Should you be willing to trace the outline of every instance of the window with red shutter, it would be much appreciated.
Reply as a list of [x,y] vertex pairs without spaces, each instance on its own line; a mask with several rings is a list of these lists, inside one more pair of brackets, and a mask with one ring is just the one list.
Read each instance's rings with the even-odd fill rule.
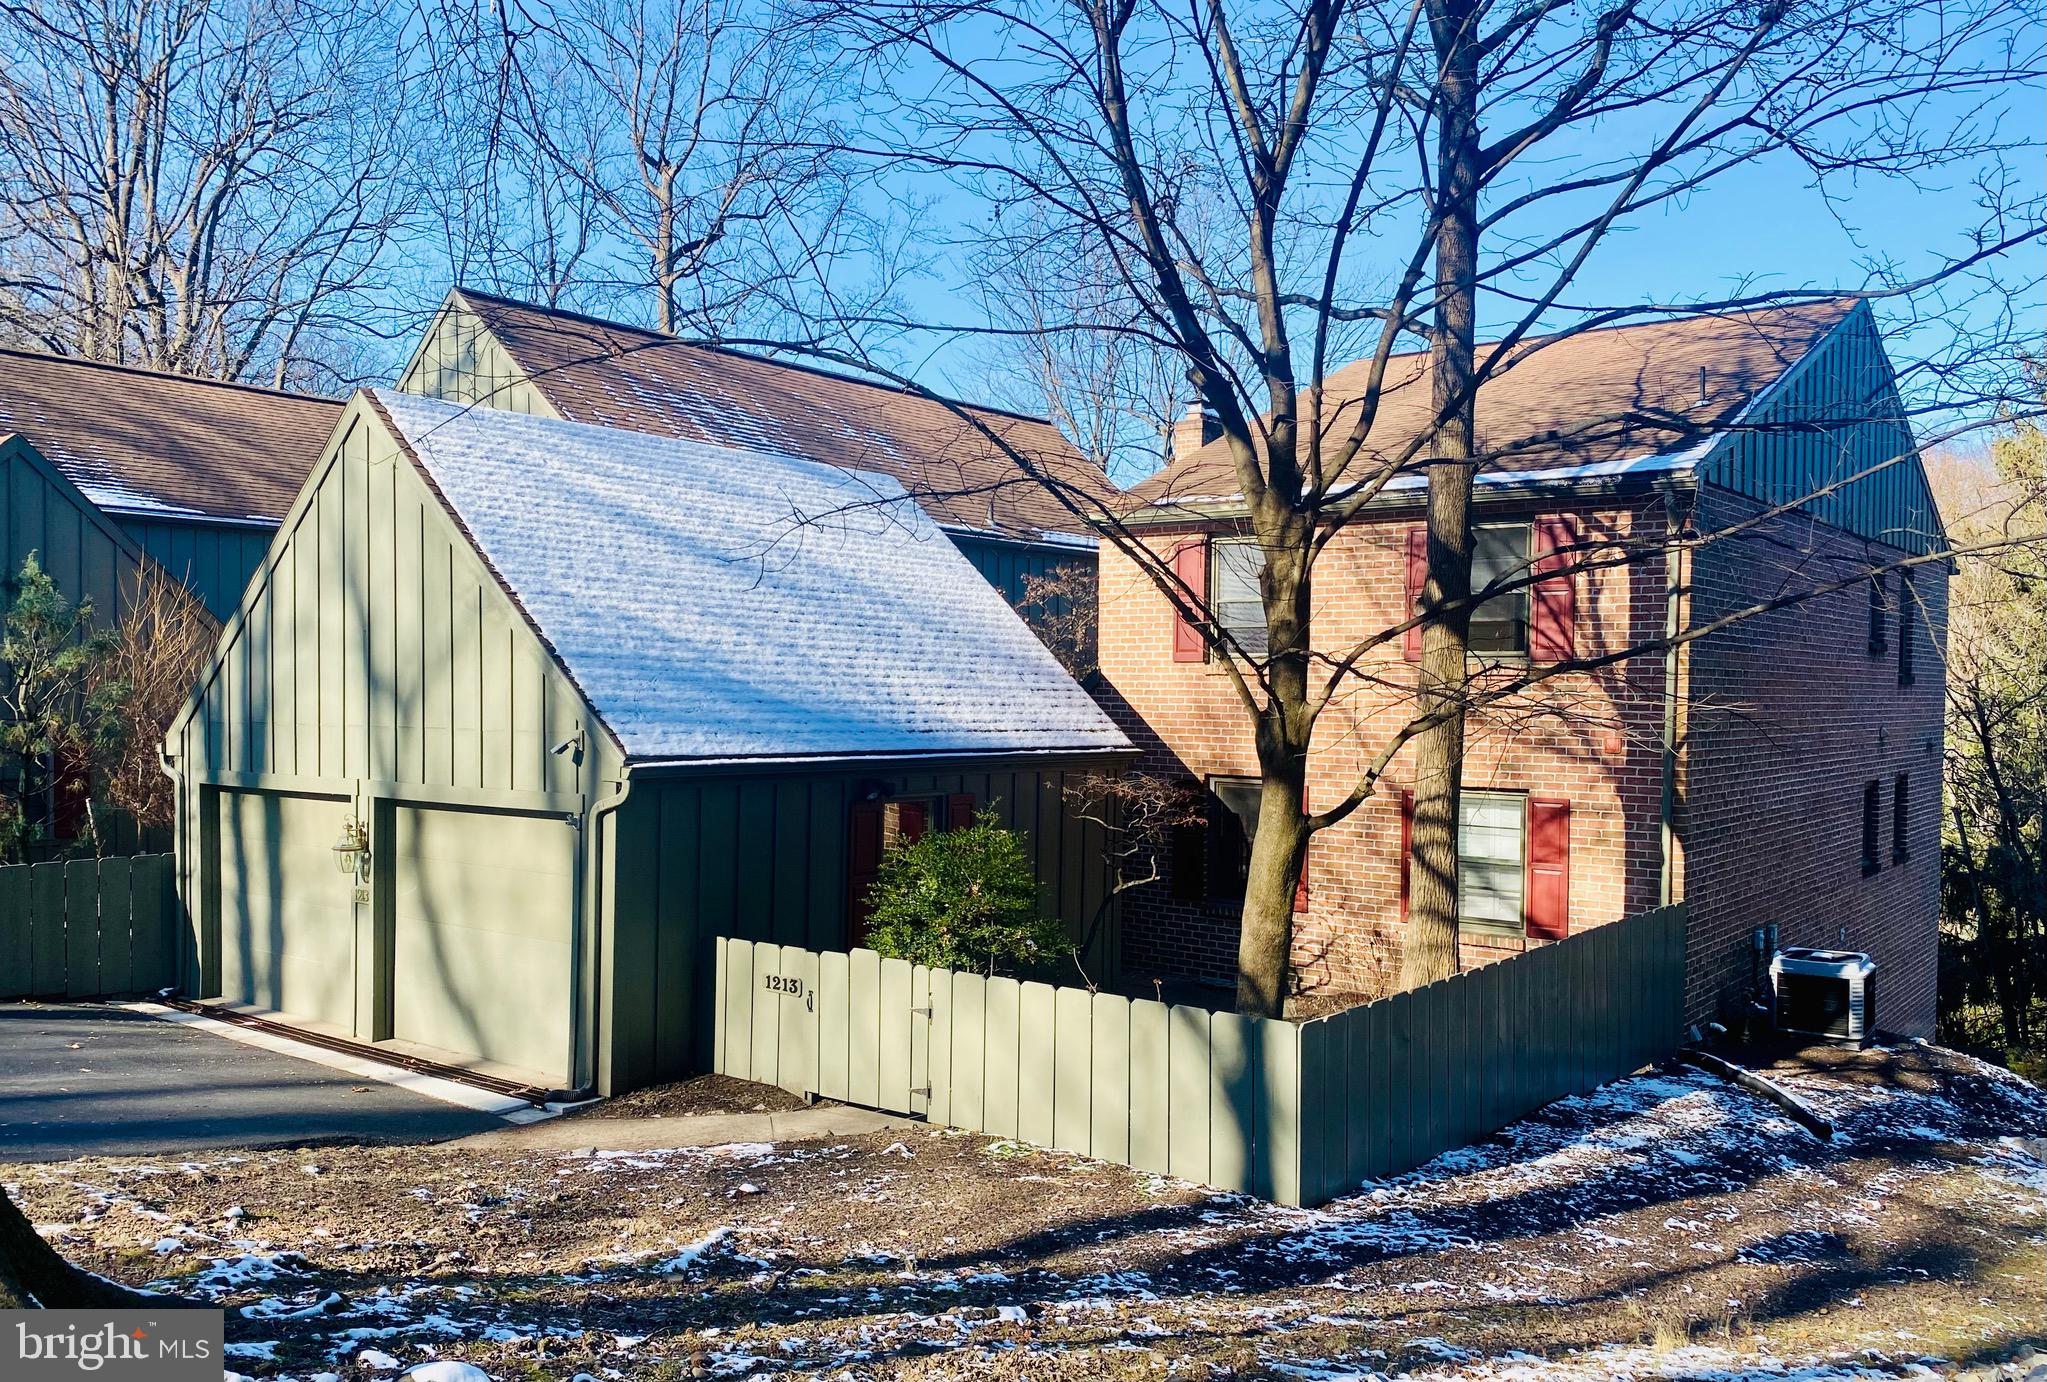
[[[1405,546],[1405,564],[1406,616],[1410,617],[1416,613],[1426,583],[1428,560],[1426,527],[1414,526],[1407,530]],[[1422,626],[1418,624],[1405,631],[1402,653],[1407,661],[1419,661],[1422,654]]]
[[1525,903],[1527,935],[1536,939],[1558,940],[1569,934],[1570,850],[1570,803],[1563,800],[1532,798],[1528,801]]
[[[1189,541],[1177,549],[1172,556],[1173,572],[1197,600],[1206,600],[1208,545],[1206,538]],[[1206,644],[1199,626],[1179,612],[1176,607],[1173,654],[1175,662],[1198,662],[1206,659]]]
[[1310,863],[1308,846],[1304,846],[1299,877],[1293,902],[1293,912],[1303,913],[1309,910],[1309,869]]
[[1578,559],[1569,549],[1577,543],[1575,522],[1567,514],[1539,518],[1534,525],[1535,552],[1534,574],[1542,577],[1530,587],[1529,656],[1536,663],[1566,662],[1575,655],[1576,574],[1569,569]]
[[946,829],[955,830],[969,827],[974,823],[976,799],[971,793],[955,793],[948,796],[946,800]]

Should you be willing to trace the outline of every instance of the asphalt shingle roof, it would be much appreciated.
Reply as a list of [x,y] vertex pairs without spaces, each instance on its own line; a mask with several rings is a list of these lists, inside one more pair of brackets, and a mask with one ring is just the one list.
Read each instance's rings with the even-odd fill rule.
[[893,478],[776,455],[444,402],[378,389],[369,393],[494,570],[632,759],[653,760],[1124,749],[1129,742]]
[[974,423],[944,403],[896,388],[734,350],[691,345],[658,333],[460,289],[457,296],[482,320],[557,412],[570,420],[806,459],[895,477],[941,525],[1027,538],[1048,534],[1089,537],[1093,532],[975,426],[984,426],[1050,476],[1102,506],[1118,491],[1049,421],[982,407],[959,405]]
[[16,350],[0,350],[0,431],[21,433],[96,504],[110,513],[278,522],[289,507],[327,440],[342,408],[336,401],[248,386]]
[[[1477,394],[1478,445],[1486,469],[1521,474],[1617,466],[1692,447],[1705,435],[1731,424],[1757,393],[1775,381],[1853,309],[1853,300],[1839,299],[1750,312],[1685,316],[1649,323],[1590,331],[1553,341],[1526,341]],[[1372,463],[1397,457],[1432,424],[1428,351],[1393,356],[1388,363],[1379,414],[1352,475],[1369,474]],[[1240,487],[1226,447],[1217,441],[1180,458],[1130,491],[1132,505],[1166,505],[1234,498]],[[1337,369],[1326,380],[1324,406],[1331,430],[1344,434],[1355,423],[1370,371],[1369,359]]]

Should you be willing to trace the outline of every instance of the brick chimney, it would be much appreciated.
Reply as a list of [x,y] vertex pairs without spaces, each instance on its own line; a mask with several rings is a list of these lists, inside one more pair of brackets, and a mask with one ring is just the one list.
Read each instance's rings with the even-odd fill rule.
[[1184,417],[1172,426],[1169,437],[1168,461],[1179,460],[1221,437],[1220,425],[1214,415],[1198,403],[1190,404]]

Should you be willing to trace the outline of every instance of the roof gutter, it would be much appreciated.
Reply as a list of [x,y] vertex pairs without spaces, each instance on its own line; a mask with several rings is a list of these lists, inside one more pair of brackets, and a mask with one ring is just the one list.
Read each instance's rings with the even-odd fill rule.
[[596,1089],[599,1076],[598,1045],[601,1032],[602,883],[603,824],[628,801],[634,784],[632,763],[622,764],[614,792],[589,806],[582,822],[582,846],[578,851],[578,888],[581,901],[577,942],[572,949],[572,990],[578,997],[572,1078],[581,1094]]
[[[1619,468],[1594,474],[1546,475],[1540,471],[1477,476],[1472,500],[1479,505],[1538,502],[1561,498],[1586,499],[1629,497],[1649,493],[1689,493],[1698,487],[1697,465],[1718,440],[1717,435],[1686,451],[1631,463],[1634,468]],[[1242,519],[1249,511],[1239,496],[1220,496],[1179,501],[1167,499],[1125,516],[1121,523],[1130,528],[1179,525],[1194,521]],[[1365,501],[1353,500],[1331,506],[1327,513],[1340,520],[1357,514],[1396,513],[1419,509],[1427,503],[1426,477],[1414,476],[1387,487]]]
[[898,751],[882,750],[811,755],[732,756],[712,758],[636,758],[629,761],[630,770],[665,776],[696,772],[721,773],[747,769],[855,768],[880,763],[914,762],[923,767],[951,762],[970,763],[1020,759],[1039,761],[1074,759],[1118,761],[1140,758],[1141,750],[1127,743],[1119,746],[1081,746],[1051,749],[1021,749]]

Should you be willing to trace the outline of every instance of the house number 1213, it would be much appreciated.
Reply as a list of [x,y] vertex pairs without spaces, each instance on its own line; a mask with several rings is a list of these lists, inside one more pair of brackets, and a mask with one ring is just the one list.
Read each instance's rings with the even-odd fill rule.
[[764,987],[767,991],[798,998],[804,1001],[807,1009],[812,1006],[812,1000],[801,977],[776,974],[769,974],[764,977]]

